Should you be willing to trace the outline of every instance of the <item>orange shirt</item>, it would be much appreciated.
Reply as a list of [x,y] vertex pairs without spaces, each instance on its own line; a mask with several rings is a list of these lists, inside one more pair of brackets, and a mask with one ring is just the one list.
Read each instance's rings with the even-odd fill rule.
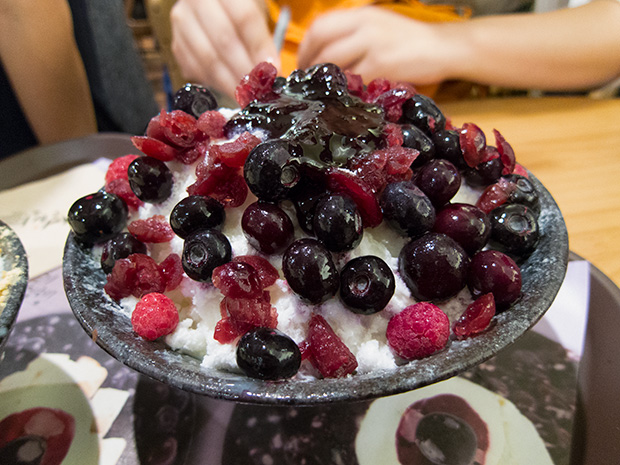
[[281,6],[288,5],[291,10],[291,21],[288,27],[283,48],[281,55],[282,71],[284,75],[288,75],[292,71],[297,68],[296,51],[307,29],[318,16],[331,10],[353,8],[372,5],[383,7],[418,20],[431,22],[455,21],[464,19],[469,16],[469,11],[459,15],[452,6],[444,5],[426,5],[417,0],[286,0],[266,0],[270,19],[274,25],[278,18]]

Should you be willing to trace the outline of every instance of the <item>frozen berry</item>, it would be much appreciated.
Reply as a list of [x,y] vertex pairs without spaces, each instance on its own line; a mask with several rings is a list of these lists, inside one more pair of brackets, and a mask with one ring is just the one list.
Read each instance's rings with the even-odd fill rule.
[[517,264],[510,257],[503,253],[495,250],[485,250],[478,253],[473,257],[469,266],[467,282],[470,290],[474,296],[478,296],[489,293],[493,294],[498,312],[504,309],[517,301],[521,296],[522,279],[520,270]]
[[325,246],[329,250],[333,252],[342,252],[352,250],[358,246],[362,239],[363,233],[363,229],[362,218],[354,201],[346,195],[333,194],[327,195],[318,200],[315,208],[313,222],[313,231],[316,236]]
[[249,377],[267,380],[274,380],[291,378],[298,372],[301,362],[301,354],[298,346],[291,338],[277,329],[267,328],[256,328],[246,333],[238,342],[236,355],[239,368]]
[[415,126],[409,124],[401,125],[403,138],[402,146],[407,148],[416,149],[419,153],[418,157],[413,161],[412,167],[418,167],[423,165],[435,157],[435,147],[433,142],[424,131]]
[[78,199],[70,208],[68,214],[68,222],[77,240],[86,244],[94,244],[106,241],[122,231],[127,223],[127,218],[128,212],[126,204],[118,196],[102,192],[98,192]]
[[292,243],[286,250],[283,256],[282,263],[283,274],[292,290],[305,300],[313,304],[319,304],[334,296],[338,292],[339,282],[338,272],[330,252],[325,247],[321,242],[311,238],[302,238]]
[[414,182],[426,195],[437,209],[443,206],[452,199],[459,189],[461,184],[461,176],[458,170],[453,164],[446,160],[442,159],[436,159],[430,161],[418,169],[415,176]]
[[171,195],[173,183],[172,173],[164,162],[150,157],[140,157],[132,162],[129,166],[128,171],[128,176],[130,185],[133,191],[140,200],[152,203],[161,203]]
[[174,303],[170,298],[163,294],[159,293],[151,293],[144,296],[136,305],[131,317],[132,326],[135,332],[141,337],[147,340],[151,341],[172,333],[177,327],[179,320],[178,312]]
[[225,219],[225,210],[221,203],[209,196],[203,196],[193,195],[185,198],[178,202],[170,213],[170,225],[172,229],[179,237],[184,238],[201,229],[206,229],[219,228],[223,223]]
[[384,217],[389,225],[401,235],[416,238],[421,236],[432,228],[435,221],[436,215],[435,209],[431,201],[422,191],[410,181],[402,181],[388,184],[381,196],[380,203]]
[[147,248],[145,244],[129,233],[120,233],[106,242],[102,247],[101,262],[101,267],[106,274],[110,273],[117,259],[125,258],[134,253],[147,254]]
[[420,238],[410,242],[403,247],[399,256],[399,269],[402,277],[411,292],[412,296],[418,300],[443,301],[455,295],[465,286],[467,275],[467,268],[469,264],[469,258],[461,246],[451,238],[443,234],[433,233],[428,233]]
[[185,239],[182,256],[182,262],[183,268],[186,273],[191,279],[202,282],[210,281],[212,276],[213,270],[218,266],[230,261],[232,252],[230,243],[224,234],[216,230],[212,229],[210,230],[200,230],[192,234]]
[[424,358],[444,348],[448,342],[450,331],[450,323],[446,314],[434,304],[426,302],[419,302],[404,309],[389,320],[387,327],[386,334],[389,345],[396,355],[406,360],[412,360]]
[[491,229],[491,239],[496,248],[512,256],[519,257],[520,259],[525,258],[531,254],[535,249],[538,243],[540,236],[538,224],[536,217],[527,206],[519,204],[505,204],[492,211],[490,215]]
[[325,319],[321,315],[314,314],[310,320],[308,333],[309,349],[311,353],[311,362],[319,371],[324,378],[341,378],[353,373],[357,369],[358,363],[354,355],[344,343]]
[[491,234],[491,224],[486,214],[481,210],[473,205],[461,203],[456,203],[452,204],[448,204],[437,213],[435,222],[433,228],[434,232],[445,234],[449,236],[461,245],[470,256],[482,249],[487,243]]
[[174,94],[173,99],[173,108],[176,110],[181,110],[197,118],[205,112],[211,110],[215,110],[218,106],[216,99],[210,90],[202,86],[194,84],[187,83]]
[[340,273],[340,297],[342,301],[349,309],[355,313],[367,315],[376,313],[384,309],[394,294],[395,286],[395,281],[393,273],[389,266],[381,258],[374,256],[362,256],[350,260],[343,268]]
[[446,124],[446,118],[432,99],[421,94],[416,94],[403,104],[403,112],[402,121],[412,124],[420,129],[430,136],[435,132],[444,129]]
[[242,216],[241,225],[244,234],[249,243],[259,251],[269,255],[283,252],[286,247],[292,242],[294,235],[294,229],[293,224],[286,212],[276,204],[261,201],[257,201],[249,205],[245,210]]

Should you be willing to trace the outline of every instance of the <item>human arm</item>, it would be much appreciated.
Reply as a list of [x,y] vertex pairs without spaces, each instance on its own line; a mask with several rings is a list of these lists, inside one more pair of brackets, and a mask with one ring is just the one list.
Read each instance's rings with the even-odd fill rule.
[[87,77],[73,34],[72,16],[66,0],[0,0],[0,58],[24,113],[40,144],[44,144],[86,135],[97,131],[96,119]]
[[257,64],[263,61],[270,61],[278,66],[278,58],[267,22],[267,16],[264,4],[261,0],[178,0],[171,11],[172,39],[172,51],[185,78],[195,82],[210,86],[232,97],[239,81]]
[[421,85],[438,83],[444,80],[457,79],[514,88],[534,88],[550,90],[585,89],[603,84],[620,75],[620,2],[613,0],[599,0],[580,7],[539,14],[521,14],[481,17],[466,21],[449,23],[421,23],[375,7],[353,10],[341,10],[318,18],[309,30],[300,47],[299,56],[300,67],[305,67],[312,63],[330,61],[361,75],[367,80],[381,76],[408,81]]

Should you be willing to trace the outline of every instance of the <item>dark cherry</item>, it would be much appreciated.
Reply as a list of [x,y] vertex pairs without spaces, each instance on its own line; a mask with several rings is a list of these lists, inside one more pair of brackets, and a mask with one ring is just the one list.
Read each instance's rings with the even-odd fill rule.
[[475,206],[468,204],[457,203],[453,204],[449,204],[437,212],[436,219],[433,228],[434,232],[445,234],[451,237],[461,245],[470,256],[482,249],[487,243],[491,234],[491,224],[487,215],[481,210]]
[[139,199],[145,202],[156,203],[160,203],[167,199],[171,195],[173,184],[173,177],[171,171],[163,161],[151,157],[146,156],[138,158],[131,163],[128,168],[128,178],[132,190]]
[[224,234],[217,230],[212,229],[210,230],[200,230],[192,234],[185,239],[182,255],[182,265],[185,272],[191,279],[202,282],[211,281],[213,269],[231,260],[232,251],[230,243]]
[[410,181],[399,181],[387,185],[380,198],[380,204],[383,211],[384,218],[390,226],[402,235],[414,238],[419,237],[431,229],[435,221],[436,213],[431,201],[424,193],[424,192]]
[[276,204],[261,201],[257,201],[249,205],[244,212],[241,221],[241,226],[245,236],[249,243],[258,250],[268,255],[283,252],[286,247],[292,242],[294,235],[294,227],[292,222],[286,212]]
[[374,256],[362,256],[350,260],[343,268],[340,273],[340,297],[343,303],[354,313],[368,315],[376,313],[384,309],[394,294],[395,286],[395,280],[392,270],[381,258]]
[[309,238],[302,238],[292,243],[283,254],[282,267],[283,273],[291,289],[304,300],[314,304],[319,304],[336,295],[339,287],[339,275],[331,254],[322,243],[315,239]]
[[513,259],[501,252],[496,250],[485,250],[478,253],[472,257],[468,272],[467,284],[474,297],[477,297],[488,293],[492,293],[495,300],[497,311],[503,310],[515,302],[520,298],[521,294],[522,281],[520,269]]
[[170,213],[170,225],[175,233],[182,238],[186,238],[191,234],[201,229],[208,229],[219,228],[223,223],[225,219],[225,210],[222,204],[210,196],[193,195],[185,198],[178,202]]
[[430,136],[437,131],[445,129],[446,119],[441,111],[432,99],[421,94],[417,94],[403,103],[403,114],[401,122],[412,124],[420,129]]
[[468,465],[473,463],[478,447],[478,439],[472,427],[461,418],[457,416],[442,412],[433,412],[425,415],[420,419],[415,431],[415,442],[423,456],[432,464],[441,465]]
[[456,295],[466,284],[467,270],[469,263],[469,258],[461,246],[447,235],[435,233],[428,233],[423,236],[406,244],[399,254],[399,269],[401,276],[411,292],[412,296],[418,300],[431,301],[444,301]]
[[460,169],[465,168],[466,164],[464,160],[460,145],[460,136],[458,131],[451,129],[443,129],[432,134],[432,138],[435,148],[435,157],[445,159],[449,161]]
[[491,230],[491,240],[493,241],[494,247],[512,256],[524,258],[530,255],[535,249],[539,241],[540,235],[537,219],[534,213],[526,206],[519,204],[504,204],[494,209],[490,214]]
[[239,368],[249,377],[265,380],[274,380],[291,378],[298,372],[301,362],[301,352],[296,343],[287,335],[276,329],[260,327],[249,331],[242,336],[237,345],[236,357]]
[[466,182],[472,186],[478,187],[485,186],[495,183],[501,176],[503,168],[503,165],[500,158],[498,157],[485,162],[483,162],[473,168],[466,168],[463,174]]
[[140,241],[134,236],[128,233],[123,232],[105,242],[102,248],[101,261],[101,267],[106,274],[109,274],[112,270],[116,261],[119,259],[125,258],[134,253],[147,254],[147,245]]
[[218,108],[218,104],[216,99],[212,92],[207,88],[196,84],[187,83],[176,92],[173,98],[173,110],[181,110],[197,118],[203,113],[210,110],[214,110]]
[[435,157],[435,147],[433,142],[426,133],[414,125],[408,124],[403,124],[401,127],[403,138],[403,142],[402,146],[405,147],[415,149],[419,151],[419,155],[410,167],[414,168],[421,166]]
[[124,201],[118,196],[104,192],[99,192],[82,197],[75,202],[70,208],[68,214],[68,222],[77,240],[86,244],[94,244],[104,242],[121,232],[125,227],[127,223],[128,210]]
[[363,233],[362,217],[354,201],[348,195],[328,194],[319,199],[314,212],[313,223],[313,231],[316,236],[325,246],[329,250],[333,252],[342,252],[351,250],[358,246],[362,239]]
[[442,159],[434,159],[421,166],[417,171],[415,177],[415,183],[427,196],[436,208],[443,207],[458,191],[461,184],[461,176],[459,170],[449,161]]
[[289,190],[299,182],[299,171],[296,163],[292,163],[290,159],[301,156],[300,148],[296,143],[283,139],[276,139],[263,142],[252,149],[245,162],[244,169],[244,176],[249,189],[261,200],[276,201],[285,198]]

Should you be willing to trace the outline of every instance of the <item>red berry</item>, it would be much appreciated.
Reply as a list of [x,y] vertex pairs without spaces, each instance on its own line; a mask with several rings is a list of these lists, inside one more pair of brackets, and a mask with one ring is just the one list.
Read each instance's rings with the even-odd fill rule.
[[270,63],[265,62],[261,62],[247,75],[241,80],[240,84],[236,87],[235,97],[241,108],[245,107],[251,102],[256,100],[262,102],[271,100],[276,97],[273,86],[278,73],[277,69]]
[[226,315],[230,317],[233,324],[238,328],[242,329],[244,332],[253,327],[266,327],[277,328],[277,310],[271,305],[269,294],[266,290],[260,296],[253,298],[240,298],[224,297],[221,304],[221,311],[224,311]]
[[389,80],[384,78],[377,78],[368,83],[366,91],[365,100],[367,102],[374,102],[377,97],[391,89],[391,84]]
[[485,156],[486,138],[484,132],[476,125],[472,123],[465,123],[462,128],[459,136],[460,144],[464,159],[468,166],[473,168],[480,164],[483,160]]
[[494,134],[497,148],[503,165],[502,175],[510,174],[514,171],[516,162],[515,155],[514,151],[512,147],[497,130],[493,129]]
[[147,243],[163,243],[172,240],[175,236],[174,232],[166,219],[163,215],[156,215],[150,218],[134,220],[128,226],[129,232],[142,242]]
[[163,294],[154,292],[146,295],[137,303],[131,318],[132,326],[135,332],[141,337],[147,340],[151,341],[172,333],[177,327],[179,320],[178,312],[174,303],[170,298]]
[[492,293],[488,293],[481,296],[469,305],[453,326],[453,331],[458,339],[464,339],[480,333],[484,331],[488,328],[496,310],[495,305],[495,300]]
[[135,147],[146,155],[164,161],[172,161],[177,155],[178,150],[162,141],[146,136],[132,136],[131,140]]
[[400,125],[392,123],[387,123],[383,129],[383,134],[386,141],[388,147],[398,146],[402,146],[404,139],[403,133]]
[[223,344],[228,344],[232,343],[235,339],[241,336],[244,332],[238,330],[230,317],[222,317],[216,324],[214,331],[214,339]]
[[387,183],[387,178],[385,170],[388,158],[386,150],[376,150],[364,156],[357,157],[351,160],[350,166],[350,170],[355,172],[358,177],[362,179],[365,184],[376,193],[380,193],[385,187]]
[[251,150],[260,143],[260,139],[247,132],[243,132],[238,138],[233,141],[218,145],[211,146],[211,150],[213,150],[214,154],[221,162],[230,167],[237,168],[243,167],[246,159]]
[[315,314],[311,319],[309,325],[308,339],[311,353],[311,361],[313,364],[325,378],[338,378],[343,377],[354,372],[358,365],[356,358],[323,317]]
[[125,203],[130,211],[136,211],[145,203],[137,197],[133,191],[128,180],[119,178],[106,183],[105,190],[107,193],[114,194],[121,198]]
[[374,99],[374,102],[382,107],[385,113],[385,120],[395,123],[401,119],[403,111],[402,109],[403,103],[415,94],[415,92],[411,86],[402,84],[398,84],[380,95]]
[[516,185],[505,178],[501,178],[498,182],[491,185],[486,188],[485,189],[475,204],[479,209],[488,214],[494,209],[504,204],[509,198],[511,193],[516,189]]
[[210,110],[201,114],[198,120],[197,125],[198,129],[211,138],[216,139],[223,138],[225,135],[224,130],[224,126],[227,122],[226,117],[216,110]]
[[214,268],[212,275],[212,281],[214,286],[222,292],[226,296],[234,299],[241,298],[254,298],[262,295],[262,287],[258,273],[252,266],[243,262],[231,261]]
[[388,177],[396,177],[391,182],[411,179],[412,173],[410,167],[420,153],[418,150],[404,147],[391,147],[387,149],[386,148],[387,158],[386,170]]
[[197,122],[195,117],[186,113],[181,110],[176,110],[166,113],[163,109],[160,115],[160,122],[165,137],[162,141],[176,147],[183,147],[181,148],[192,147],[200,138],[200,132],[197,127]]
[[279,277],[279,274],[277,270],[269,261],[262,257],[257,255],[245,255],[241,256],[237,256],[232,259],[233,262],[241,262],[249,264],[257,271],[262,289],[264,289],[274,284]]
[[446,346],[450,332],[450,323],[446,314],[434,304],[426,302],[420,302],[407,307],[390,319],[387,327],[386,334],[389,345],[398,356],[406,360],[420,359],[429,356]]
[[128,179],[128,175],[127,171],[129,166],[139,155],[131,154],[127,154],[129,155],[122,156],[112,161],[108,168],[105,176],[105,180],[106,184],[114,180],[119,179]]
[[361,98],[364,93],[364,84],[361,75],[355,74],[349,71],[350,70],[345,70],[345,75],[347,79],[347,85],[349,93],[356,96]]
[[131,255],[126,258],[117,260],[114,265],[112,272],[108,275],[104,290],[114,300],[119,301],[123,298],[132,295],[136,297],[141,297],[147,293],[156,292],[164,292],[166,287],[166,281],[157,263],[148,255],[136,253]]
[[354,201],[360,211],[364,227],[373,227],[378,226],[381,222],[383,217],[380,205],[372,189],[365,184],[364,181],[353,174],[336,168],[329,171],[327,175],[328,187],[331,192],[342,194],[348,194]]
[[171,291],[177,288],[181,283],[183,275],[183,271],[181,259],[178,254],[172,253],[159,264],[159,269],[165,281],[165,291]]
[[214,198],[220,202],[224,207],[235,208],[244,204],[248,194],[248,187],[242,174],[235,174],[226,179],[222,180],[218,183],[210,194]]

